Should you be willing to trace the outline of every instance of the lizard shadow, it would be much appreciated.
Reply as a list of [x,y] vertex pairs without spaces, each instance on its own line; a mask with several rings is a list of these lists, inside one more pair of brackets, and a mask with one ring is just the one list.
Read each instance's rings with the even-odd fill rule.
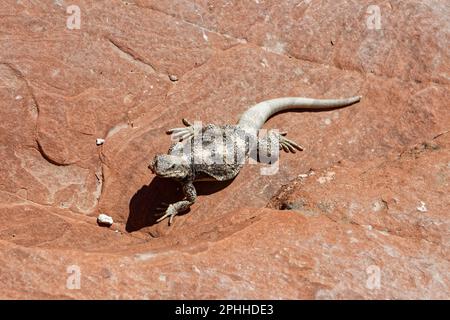
[[[182,200],[184,196],[179,182],[169,179],[160,178],[156,176],[152,179],[148,185],[144,185],[134,194],[129,203],[129,215],[126,224],[126,231],[129,232],[137,231],[145,227],[151,226],[157,223],[157,219],[163,215],[163,210],[157,210],[161,207],[164,207],[163,203],[173,203]],[[220,191],[232,183],[233,179],[228,181],[220,181],[194,182],[198,196],[207,195]],[[190,210],[178,214],[181,215],[188,213]]]
[[330,107],[317,109],[311,108],[294,108],[286,110],[283,110],[273,114],[267,119],[267,121],[279,115],[287,113],[318,113],[341,109],[345,108],[357,103],[357,102],[353,103],[346,106]]

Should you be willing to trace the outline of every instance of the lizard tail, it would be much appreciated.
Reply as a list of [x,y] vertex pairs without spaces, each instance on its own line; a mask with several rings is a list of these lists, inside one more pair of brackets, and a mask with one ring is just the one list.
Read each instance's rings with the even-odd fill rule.
[[269,118],[276,113],[291,109],[310,109],[315,110],[335,108],[347,106],[360,101],[363,96],[354,96],[354,97],[342,99],[317,99],[298,97],[287,97],[268,100],[264,101],[253,106],[242,115],[238,123],[238,126],[255,129],[260,129]]

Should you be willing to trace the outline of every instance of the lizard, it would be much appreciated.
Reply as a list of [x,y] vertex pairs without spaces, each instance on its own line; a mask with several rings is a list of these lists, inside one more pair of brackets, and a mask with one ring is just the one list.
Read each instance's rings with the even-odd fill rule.
[[265,122],[273,115],[283,111],[296,109],[315,110],[324,110],[348,106],[360,101],[361,96],[355,96],[350,98],[340,99],[317,99],[298,97],[286,97],[267,100],[256,104],[243,113],[236,125],[221,125],[192,123],[182,118],[183,127],[168,129],[166,133],[171,134],[174,141],[166,154],[156,154],[148,166],[152,173],[162,178],[169,178],[180,181],[184,195],[183,200],[167,205],[164,215],[159,218],[157,223],[169,217],[169,225],[173,223],[173,218],[179,213],[187,210],[196,201],[197,193],[193,182],[211,180],[222,181],[231,180],[236,177],[251,153],[257,151],[260,155],[262,149],[270,157],[274,155],[278,161],[278,150],[293,153],[304,150],[302,146],[286,137],[287,132],[279,132],[275,130],[269,130],[265,136],[260,137],[259,132]]

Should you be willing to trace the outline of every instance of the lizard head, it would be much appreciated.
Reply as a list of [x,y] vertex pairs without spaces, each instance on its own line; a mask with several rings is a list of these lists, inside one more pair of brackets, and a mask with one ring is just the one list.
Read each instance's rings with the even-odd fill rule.
[[160,177],[178,179],[182,179],[188,176],[190,172],[190,167],[188,161],[183,157],[165,154],[156,155],[148,167],[153,173]]

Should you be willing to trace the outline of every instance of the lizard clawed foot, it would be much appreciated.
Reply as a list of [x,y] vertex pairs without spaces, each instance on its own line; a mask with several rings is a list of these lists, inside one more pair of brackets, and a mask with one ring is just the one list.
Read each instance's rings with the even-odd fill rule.
[[169,218],[169,225],[171,225],[173,220],[173,217],[178,214],[178,212],[173,204],[170,204],[165,211],[165,214],[157,220],[157,222],[161,222],[163,220],[167,218]]
[[305,148],[295,142],[285,137],[288,134],[285,132],[281,132],[280,134],[279,132],[279,137],[280,151],[282,148],[285,152],[290,153],[288,152],[296,153],[296,149],[300,151],[303,151],[304,149]]
[[173,128],[166,131],[167,134],[172,134],[173,141],[174,140],[176,140],[181,141],[189,139],[194,136],[195,131],[195,127],[187,120],[183,118],[182,121],[183,123],[186,127]]

